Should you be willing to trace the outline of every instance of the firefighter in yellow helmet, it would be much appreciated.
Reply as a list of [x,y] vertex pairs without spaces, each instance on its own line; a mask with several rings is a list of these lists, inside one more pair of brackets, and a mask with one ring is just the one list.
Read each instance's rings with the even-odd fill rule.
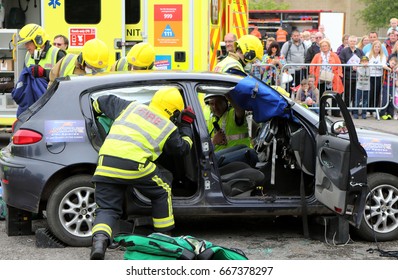
[[152,45],[146,42],[140,42],[142,43],[135,44],[130,50],[126,56],[116,61],[111,67],[111,71],[121,71],[142,70],[155,70],[154,64],[155,60],[155,51]]
[[261,60],[263,55],[263,46],[259,38],[253,35],[244,35],[237,40],[235,44],[236,53],[230,52],[226,58],[225,58],[216,65],[214,71],[219,72],[231,73],[241,75],[246,75],[244,68],[246,64],[252,62],[257,59]]
[[50,73],[50,81],[48,86],[49,88],[56,78],[60,77],[64,77],[70,75],[80,75],[103,72],[107,70],[109,58],[109,50],[107,45],[101,40],[96,38],[90,40],[85,43],[80,54],[78,55],[70,53],[60,60],[52,69]]
[[36,24],[27,24],[19,31],[18,36],[18,45],[24,45],[27,50],[25,58],[24,66],[30,68],[32,75],[36,78],[43,78],[49,81],[49,75],[50,71],[55,64],[62,58],[67,54],[62,50],[52,45],[44,29],[40,26]]
[[148,106],[140,103],[124,100],[113,95],[103,96],[94,101],[93,108],[97,114],[104,114],[114,121],[106,138],[99,152],[98,164],[93,177],[93,181],[96,187],[95,192],[96,202],[98,206],[92,231],[93,241],[90,259],[104,259],[107,246],[111,243],[113,236],[113,229],[117,220],[121,217],[123,211],[122,207],[127,187],[131,185],[151,200],[152,208],[152,218],[154,230],[159,232],[168,233],[174,228],[174,220],[171,197],[171,181],[160,172],[160,168],[154,162],[163,152],[171,155],[182,156],[188,154],[192,145],[192,133],[191,126],[196,116],[190,107],[185,108],[182,96],[179,90],[174,87],[167,87],[156,92]]

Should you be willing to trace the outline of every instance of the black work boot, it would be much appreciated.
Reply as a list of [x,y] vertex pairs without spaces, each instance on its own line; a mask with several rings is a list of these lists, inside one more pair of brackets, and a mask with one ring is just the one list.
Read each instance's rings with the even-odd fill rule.
[[92,250],[91,248],[90,260],[104,260],[105,256],[105,252],[107,248],[109,241],[108,237],[105,235],[100,233],[93,235]]

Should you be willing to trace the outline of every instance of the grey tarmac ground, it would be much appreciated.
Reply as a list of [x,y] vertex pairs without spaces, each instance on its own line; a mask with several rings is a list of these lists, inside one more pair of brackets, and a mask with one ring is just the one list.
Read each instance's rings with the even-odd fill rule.
[[[378,250],[371,253],[366,250],[371,249],[380,249],[386,251],[398,251],[398,241],[378,243],[374,242],[364,242],[355,236],[351,236],[351,241],[344,245],[333,245],[333,241],[329,239],[325,243],[324,234],[324,228],[318,224],[311,223],[310,232],[311,238],[307,239],[303,237],[301,219],[292,217],[275,218],[236,218],[230,217],[225,219],[213,218],[176,219],[177,228],[172,235],[190,235],[207,240],[219,245],[238,248],[244,251],[251,260],[393,260],[397,258],[380,256]],[[61,248],[37,248],[35,235],[19,236],[7,236],[4,221],[0,221],[0,260],[88,260],[91,248],[75,248],[71,247]],[[398,121],[394,120],[386,121],[382,120],[378,121],[371,117],[366,120],[354,120],[355,125],[377,130],[390,132],[398,135]],[[113,260],[123,260],[123,251],[116,249],[107,251],[106,259]],[[33,230],[47,226],[45,220],[34,220],[33,225]]]

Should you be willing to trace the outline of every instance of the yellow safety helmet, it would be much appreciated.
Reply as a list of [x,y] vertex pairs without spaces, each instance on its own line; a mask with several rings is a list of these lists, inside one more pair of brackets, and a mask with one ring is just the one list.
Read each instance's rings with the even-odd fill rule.
[[90,40],[85,43],[82,49],[81,57],[81,61],[79,61],[82,65],[85,63],[92,67],[99,69],[103,69],[108,67],[109,57],[109,51],[108,47],[104,42],[99,39],[95,38]]
[[33,41],[33,42],[38,50],[39,49],[44,45],[47,40],[47,35],[42,27],[36,24],[27,24],[19,31],[18,38],[18,45],[27,43],[28,42]]
[[173,87],[169,87],[167,88],[163,88],[157,91],[153,97],[149,105],[150,108],[155,110],[165,117],[169,119],[174,116],[175,112],[177,111],[181,112],[184,108],[184,104],[183,99],[180,92],[177,88]]
[[240,48],[244,56],[245,63],[246,62],[252,62],[256,58],[260,60],[262,59],[264,50],[261,42],[259,38],[253,35],[243,35],[243,36],[239,38],[235,44],[236,44],[235,49]]
[[150,69],[152,68],[155,60],[155,51],[152,45],[148,43],[144,42],[140,42],[142,43],[135,44],[130,50],[127,55],[127,59],[128,63],[134,66],[143,68]]

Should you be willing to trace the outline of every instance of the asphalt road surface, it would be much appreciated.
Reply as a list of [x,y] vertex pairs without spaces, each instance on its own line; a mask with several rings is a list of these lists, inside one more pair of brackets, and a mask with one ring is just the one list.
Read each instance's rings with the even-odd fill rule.
[[[302,224],[300,218],[286,217],[273,219],[267,218],[208,218],[176,219],[177,228],[173,231],[173,236],[188,235],[207,240],[215,244],[231,248],[240,248],[250,260],[381,260],[396,259],[396,257],[381,256],[377,249],[390,252],[398,250],[398,241],[378,243],[374,242],[363,242],[353,235],[347,244],[333,244],[333,238],[325,238],[324,228],[316,223],[311,223],[310,230],[310,238],[304,238],[302,231]],[[37,248],[35,235],[17,236],[7,236],[5,229],[5,221],[0,221],[0,260],[89,260],[90,248],[81,247],[47,248]],[[119,249],[107,250],[106,260],[122,260],[124,252]],[[36,220],[33,224],[33,230],[46,227],[45,220]],[[373,253],[367,250],[374,249]]]

